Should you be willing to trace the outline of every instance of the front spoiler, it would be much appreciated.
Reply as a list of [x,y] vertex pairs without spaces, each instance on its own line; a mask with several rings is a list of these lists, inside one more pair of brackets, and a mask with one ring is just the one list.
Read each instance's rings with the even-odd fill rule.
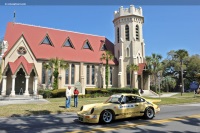
[[99,123],[99,119],[100,115],[90,114],[83,114],[78,112],[77,114],[78,118],[79,121],[85,123]]

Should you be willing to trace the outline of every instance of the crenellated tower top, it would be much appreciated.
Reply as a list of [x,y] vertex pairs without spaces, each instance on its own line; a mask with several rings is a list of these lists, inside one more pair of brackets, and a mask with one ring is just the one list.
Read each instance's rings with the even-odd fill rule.
[[117,17],[123,16],[134,15],[143,17],[142,7],[141,9],[141,7],[137,8],[134,7],[134,5],[130,5],[130,7],[128,8],[123,8],[123,7],[122,5],[119,9],[119,11],[115,11],[114,14],[114,19],[119,18]]

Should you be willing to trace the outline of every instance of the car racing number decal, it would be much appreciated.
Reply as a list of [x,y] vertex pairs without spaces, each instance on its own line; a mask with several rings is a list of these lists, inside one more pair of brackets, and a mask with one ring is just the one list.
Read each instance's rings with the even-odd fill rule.
[[124,105],[119,105],[119,109],[126,109],[131,108],[135,108],[135,104],[122,104]]

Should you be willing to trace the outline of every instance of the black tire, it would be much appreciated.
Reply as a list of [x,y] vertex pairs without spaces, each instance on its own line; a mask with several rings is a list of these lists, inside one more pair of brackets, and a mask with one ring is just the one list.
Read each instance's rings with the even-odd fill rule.
[[100,122],[101,122],[105,124],[111,123],[113,119],[113,113],[112,112],[108,110],[105,110],[101,113],[100,118]]
[[153,119],[155,115],[155,113],[153,109],[154,108],[149,107],[145,109],[144,118],[149,119]]

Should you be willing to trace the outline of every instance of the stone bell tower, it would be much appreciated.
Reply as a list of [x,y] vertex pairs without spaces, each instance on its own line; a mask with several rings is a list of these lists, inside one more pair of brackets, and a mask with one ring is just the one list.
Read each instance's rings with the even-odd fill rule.
[[[145,54],[143,34],[142,28],[143,28],[144,19],[142,9],[141,7],[137,8],[136,8],[132,5],[131,4],[129,8],[124,8],[121,6],[118,11],[114,11],[114,19],[113,21],[115,29],[115,56],[119,63],[118,74],[118,87],[125,87],[130,85],[130,72],[127,72],[127,66],[131,64],[134,64],[139,66],[140,63],[144,63]],[[138,88],[138,79],[137,81],[138,74],[136,71],[134,75],[135,77],[135,88]]]

